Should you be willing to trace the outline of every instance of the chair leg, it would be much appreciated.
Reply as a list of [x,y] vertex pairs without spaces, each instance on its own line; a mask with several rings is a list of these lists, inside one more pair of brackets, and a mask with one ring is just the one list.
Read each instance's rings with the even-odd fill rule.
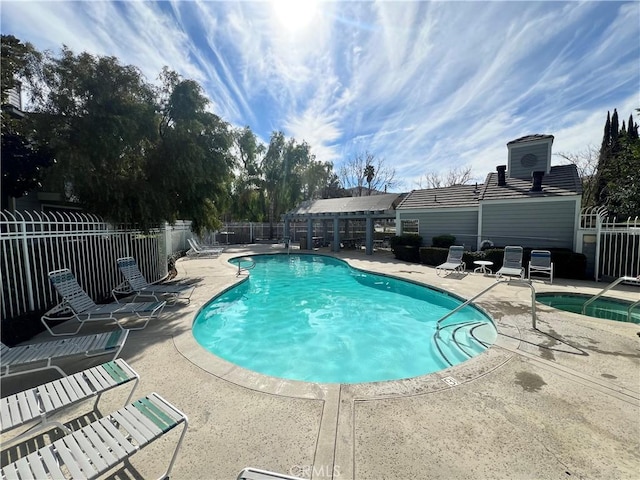
[[164,480],[169,479],[170,474],[173,467],[184,438],[186,434],[188,425],[188,421],[185,416],[185,419],[183,429],[180,436],[168,467],[166,471],[160,476],[158,480]]
[[[48,332],[53,336],[73,336],[77,334],[83,326],[84,322],[80,320],[78,320],[80,324],[76,330],[72,332],[55,333],[52,329],[47,323],[46,318],[43,316],[41,319],[41,321],[45,327]],[[69,318],[70,319],[74,317]]]

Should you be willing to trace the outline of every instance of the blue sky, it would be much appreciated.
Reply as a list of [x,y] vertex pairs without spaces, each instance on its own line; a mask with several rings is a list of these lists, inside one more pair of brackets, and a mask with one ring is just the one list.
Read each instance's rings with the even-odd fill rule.
[[64,1],[46,2],[1,1],[1,33],[12,34],[42,50],[58,52],[63,43],[76,52],[118,56],[122,63],[138,66],[149,81],[154,82],[164,65],[201,84],[214,112],[236,127],[248,125],[265,143],[274,129],[299,141],[306,140],[319,160],[332,161],[337,169],[342,162],[358,152],[370,151],[396,170],[396,191],[417,188],[418,179],[427,172],[446,173],[449,169],[469,166],[479,182],[497,165],[507,163],[507,142],[526,134],[542,133],[555,135],[554,152],[577,153],[601,142],[606,112],[616,108],[624,120],[640,107],[640,2],[422,2],[202,1]]

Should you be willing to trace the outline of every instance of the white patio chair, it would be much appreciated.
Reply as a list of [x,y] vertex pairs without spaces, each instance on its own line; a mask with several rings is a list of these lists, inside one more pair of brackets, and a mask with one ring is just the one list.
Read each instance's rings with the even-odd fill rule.
[[191,248],[185,254],[190,257],[216,257],[220,255],[224,251],[224,247],[217,247],[203,248],[198,245],[197,242],[192,239],[187,239],[188,242]]
[[112,290],[112,294],[117,303],[119,301],[117,295],[135,293],[134,302],[139,297],[151,297],[160,302],[160,297],[166,296],[169,304],[173,304],[179,299],[186,300],[186,303],[190,303],[190,298],[196,288],[194,286],[172,285],[162,285],[150,284],[143,275],[138,266],[134,258],[130,257],[117,258],[117,264],[119,269],[125,278],[125,281]]
[[445,263],[441,264],[436,267],[436,274],[441,277],[443,274],[456,273],[463,273],[466,269],[466,264],[462,261],[464,250],[464,246],[450,246],[449,249],[447,258]]
[[56,360],[75,357],[91,357],[113,353],[112,361],[116,359],[120,353],[126,341],[128,334],[128,330],[115,330],[115,331],[25,345],[9,347],[2,342],[0,354],[0,377],[5,377],[38,371],[53,369],[57,371],[63,376],[67,375],[60,366],[52,364]]
[[10,439],[12,443],[32,434],[37,430],[57,426],[67,433],[72,433],[66,426],[59,422],[49,419],[50,416],[68,407],[91,398],[96,397],[92,410],[96,411],[100,399],[103,393],[122,385],[132,383],[133,385],[125,404],[129,403],[139,381],[139,375],[122,359],[117,359],[85,370],[0,399],[0,431],[3,435],[3,445],[7,443],[6,432],[29,423],[38,422],[23,433]]
[[[76,335],[85,323],[91,321],[114,321],[120,329],[126,329],[121,323],[122,316],[134,316],[146,320],[141,327],[133,328],[127,330],[140,330],[145,328],[151,319],[159,317],[166,305],[166,301],[141,303],[107,304],[96,304],[87,294],[78,283],[75,277],[68,268],[50,272],[49,277],[56,290],[64,301],[47,312],[40,319],[51,335],[55,336]],[[81,323],[74,332],[55,333],[47,322],[72,319],[76,319]]]
[[524,269],[522,266],[523,248],[520,246],[506,246],[504,250],[503,265],[496,273],[496,280],[500,280],[504,277],[519,277],[520,279],[524,279]]
[[531,280],[531,274],[539,274],[548,275],[550,278],[550,284],[553,284],[554,265],[551,259],[551,252],[546,250],[531,250],[531,258],[528,267],[528,279]]
[[188,424],[186,415],[154,392],[144,397],[47,445],[2,468],[1,477],[8,479],[93,479],[103,475],[114,467],[126,461],[137,452],[155,440],[182,424],[183,428],[167,469],[160,478],[164,479],[168,478],[187,430]]

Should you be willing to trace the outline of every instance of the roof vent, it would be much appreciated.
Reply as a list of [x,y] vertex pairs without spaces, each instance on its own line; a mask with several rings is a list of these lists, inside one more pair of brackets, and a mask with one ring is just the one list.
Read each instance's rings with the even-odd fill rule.
[[542,179],[544,175],[545,171],[533,171],[532,174],[532,181],[531,192],[541,192],[542,190]]
[[496,167],[498,175],[498,186],[505,186],[506,184],[506,174],[505,176],[506,169],[506,165],[500,165]]

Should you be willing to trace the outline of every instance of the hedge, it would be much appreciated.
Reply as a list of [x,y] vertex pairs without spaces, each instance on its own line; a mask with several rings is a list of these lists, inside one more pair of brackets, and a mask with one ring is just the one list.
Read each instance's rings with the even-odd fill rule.
[[432,247],[448,248],[447,249],[451,246],[455,244],[456,237],[452,235],[441,235],[432,237]]

